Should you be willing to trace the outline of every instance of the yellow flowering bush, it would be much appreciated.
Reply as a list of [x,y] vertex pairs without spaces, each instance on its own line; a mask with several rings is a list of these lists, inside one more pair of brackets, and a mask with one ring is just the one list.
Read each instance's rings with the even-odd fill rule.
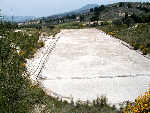
[[115,32],[108,32],[108,34],[114,37],[117,37],[117,31],[113,31]]
[[19,53],[20,56],[24,56],[26,53],[26,52],[21,50]]
[[145,56],[148,52],[148,48],[146,48],[142,49],[143,56],[144,54]]
[[145,46],[141,45],[139,46],[140,50],[143,50],[145,48],[143,47]]
[[139,96],[135,101],[134,103],[129,103],[124,111],[124,113],[150,113],[150,88],[149,91],[145,92],[146,93],[142,96]]
[[111,35],[115,35],[115,33],[114,32],[110,32],[107,34]]
[[20,67],[26,68],[26,65],[23,63],[19,65],[22,66]]
[[40,41],[38,42],[39,48],[41,47],[44,47],[45,46],[45,42],[43,41]]
[[36,84],[29,86],[34,89],[39,88],[40,88],[39,85]]

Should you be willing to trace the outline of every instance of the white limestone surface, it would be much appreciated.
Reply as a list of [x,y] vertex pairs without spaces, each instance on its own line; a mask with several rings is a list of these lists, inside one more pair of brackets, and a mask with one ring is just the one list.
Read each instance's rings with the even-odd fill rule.
[[99,96],[104,95],[107,97],[109,102],[114,104],[129,100],[132,101],[138,96],[142,94],[148,89],[148,85],[150,82],[150,60],[141,55],[135,51],[128,48],[122,44],[120,40],[109,36],[102,32],[98,30],[94,29],[78,29],[74,30],[62,30],[59,36],[60,38],[56,44],[56,46],[48,58],[40,74],[46,79],[41,80],[41,84],[48,93],[54,96],[58,96],[66,99],[73,97],[74,101],[81,100],[85,101],[86,99],[91,101]]

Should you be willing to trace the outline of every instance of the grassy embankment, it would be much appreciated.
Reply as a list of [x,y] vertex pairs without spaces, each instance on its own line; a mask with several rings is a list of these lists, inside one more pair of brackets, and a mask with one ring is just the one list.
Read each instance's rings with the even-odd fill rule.
[[37,103],[38,104],[42,104],[43,102],[43,97],[45,94],[42,89],[38,86],[31,83],[29,76],[26,72],[26,67],[25,63],[27,58],[31,58],[35,55],[36,50],[43,46],[43,44],[39,39],[39,32],[37,31],[30,33],[30,37],[28,33],[24,32],[14,32],[13,26],[9,24],[10,25],[5,25],[1,24],[0,27],[0,37],[1,35],[0,42],[0,113],[27,113],[31,111]]
[[141,52],[145,55],[149,53],[150,53],[150,23],[140,23],[128,28],[127,25],[123,24],[125,25],[108,25],[99,27],[98,29],[100,29],[108,34],[113,36],[114,37],[118,38],[126,42],[132,46],[136,50],[141,50]]
[[85,22],[68,22],[70,23],[65,23],[56,25],[57,28],[62,29],[80,29],[87,28],[87,26],[83,23]]

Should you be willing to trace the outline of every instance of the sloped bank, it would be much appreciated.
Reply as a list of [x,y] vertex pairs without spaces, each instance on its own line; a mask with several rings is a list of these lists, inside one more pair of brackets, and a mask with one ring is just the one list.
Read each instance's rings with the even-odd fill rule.
[[40,40],[43,40],[45,42],[45,46],[43,48],[39,49],[37,53],[35,54],[34,58],[30,59],[27,60],[27,68],[28,72],[31,76],[32,81],[35,82],[39,82],[37,81],[41,78],[43,78],[43,76],[41,76],[41,72],[44,67],[44,66],[47,61],[49,56],[54,49],[58,40],[59,40],[59,37],[60,33],[58,33],[55,37],[51,36],[47,37],[49,36],[44,37],[40,37]]

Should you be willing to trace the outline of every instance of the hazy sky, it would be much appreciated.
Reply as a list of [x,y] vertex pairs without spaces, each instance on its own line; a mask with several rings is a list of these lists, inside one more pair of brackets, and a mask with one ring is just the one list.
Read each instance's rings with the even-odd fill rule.
[[[88,4],[94,4],[92,3],[101,4],[107,4],[115,2],[124,1],[132,1],[130,0],[0,0],[0,9],[2,9],[2,13],[6,15],[24,16],[49,16],[55,14],[66,12],[76,9],[80,8],[85,5]],[[150,0],[131,0],[134,1],[139,1],[144,2],[142,1],[150,2]]]

